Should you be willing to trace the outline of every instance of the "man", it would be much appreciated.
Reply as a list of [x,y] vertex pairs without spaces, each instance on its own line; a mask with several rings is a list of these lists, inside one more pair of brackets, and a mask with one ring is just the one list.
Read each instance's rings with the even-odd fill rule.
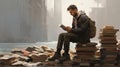
[[[66,33],[61,33],[59,36],[57,45],[57,49],[53,57],[48,59],[48,60],[53,61],[62,57],[63,58],[65,59],[63,60],[70,60],[69,50],[69,46],[70,42],[78,42],[84,44],[90,42],[89,26],[89,18],[85,15],[86,14],[81,11],[80,13],[75,5],[70,5],[67,9],[69,12],[73,17],[73,19],[72,28],[68,27],[70,26],[65,27],[65,29],[64,30],[68,32]],[[62,46],[64,46],[64,52],[61,57],[61,54]]]

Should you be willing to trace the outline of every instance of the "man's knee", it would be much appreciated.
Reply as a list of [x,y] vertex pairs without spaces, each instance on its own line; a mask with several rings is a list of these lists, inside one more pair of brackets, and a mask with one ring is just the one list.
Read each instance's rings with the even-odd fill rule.
[[67,34],[65,33],[60,33],[59,36],[65,36]]
[[61,33],[60,32],[59,37],[64,37],[66,39],[67,38],[68,39],[73,37],[73,34],[71,33]]
[[71,33],[66,33],[65,36],[65,38],[69,38],[73,37],[73,34]]

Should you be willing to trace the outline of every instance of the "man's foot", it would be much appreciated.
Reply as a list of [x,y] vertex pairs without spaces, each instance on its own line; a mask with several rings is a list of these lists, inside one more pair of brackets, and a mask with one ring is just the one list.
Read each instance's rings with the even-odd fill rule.
[[63,53],[62,57],[59,59],[59,63],[61,64],[65,61],[71,60],[70,59],[70,55],[67,53]]
[[62,55],[65,60],[70,60],[70,55],[67,53],[63,53],[63,55]]
[[48,61],[54,61],[60,58],[61,58],[61,54],[56,52],[55,52],[54,56],[48,59]]

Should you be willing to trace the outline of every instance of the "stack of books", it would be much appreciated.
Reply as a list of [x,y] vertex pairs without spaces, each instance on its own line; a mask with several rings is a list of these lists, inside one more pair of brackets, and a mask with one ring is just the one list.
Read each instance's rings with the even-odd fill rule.
[[116,61],[117,51],[117,43],[116,34],[118,30],[119,32],[119,29],[114,29],[114,27],[112,26],[108,26],[104,27],[104,28],[100,30],[100,36],[99,37],[102,49],[105,49],[105,52],[104,52],[106,56],[105,59],[105,63],[114,63],[112,62]]
[[97,50],[96,47],[97,43],[88,43],[86,44],[77,44],[76,46],[76,50],[77,60],[78,58],[80,62],[89,62],[94,59],[96,50]]

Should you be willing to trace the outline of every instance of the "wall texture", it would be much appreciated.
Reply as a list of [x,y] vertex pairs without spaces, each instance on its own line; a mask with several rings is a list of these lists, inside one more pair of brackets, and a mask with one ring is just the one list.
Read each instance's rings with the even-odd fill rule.
[[5,42],[3,43],[12,42],[32,42],[49,41],[56,41],[59,33],[60,33],[60,27],[59,29],[58,25],[61,24],[61,0],[0,0],[0,42]]
[[[91,18],[95,19],[97,23],[96,22],[97,28],[97,37],[98,39],[98,35],[100,30],[98,29],[100,29],[107,25],[111,25],[115,27],[116,29],[120,29],[120,25],[119,21],[120,23],[119,17],[120,19],[120,13],[119,15],[120,10],[119,6],[120,6],[119,2],[120,4],[120,0],[98,0],[100,1],[96,0],[94,1],[98,1],[96,2],[101,3],[103,4],[103,8],[92,8],[92,12],[90,14]],[[117,34],[117,39],[120,39],[120,30]]]
[[0,42],[31,42],[42,41],[46,41],[47,39],[46,21],[46,11],[45,0],[0,0]]
[[[67,22],[64,22],[64,20],[68,20],[68,22],[71,21],[72,20],[71,17],[67,16],[68,18],[69,19],[64,19],[67,17],[65,16],[67,13],[67,15],[69,14],[66,10],[67,4],[71,3],[71,4],[75,2],[73,2],[62,0],[50,0],[52,1],[46,0],[0,0],[0,42],[8,43],[9,42],[15,43],[16,42],[31,42],[48,41],[56,41],[60,32],[64,32],[57,26],[62,23],[66,24]],[[94,0],[95,1],[98,3],[98,7],[100,2],[103,6],[102,8],[95,7],[91,7],[92,10],[89,15],[90,15],[91,18],[96,20],[97,24],[97,28],[98,30],[97,35],[98,33],[100,28],[101,28],[105,25],[112,25],[116,28],[120,29],[120,23],[119,25],[120,19],[119,21],[120,13],[119,15],[120,10],[119,5],[120,7],[120,0]],[[90,3],[93,2],[93,0],[91,2],[90,2],[90,1],[82,6],[84,9],[84,5],[89,4],[90,6]],[[77,4],[81,4],[82,5],[83,3],[77,1]],[[118,32],[118,39],[120,39],[120,35]],[[84,2],[84,1],[86,2],[88,0],[81,0]],[[96,41],[98,36],[98,34],[95,39]],[[66,14],[63,13],[63,11],[65,11]],[[75,1],[76,0],[71,0],[71,1]],[[87,9],[86,6],[85,8]],[[61,9],[63,8],[64,10]],[[50,2],[52,3],[49,3]]]

